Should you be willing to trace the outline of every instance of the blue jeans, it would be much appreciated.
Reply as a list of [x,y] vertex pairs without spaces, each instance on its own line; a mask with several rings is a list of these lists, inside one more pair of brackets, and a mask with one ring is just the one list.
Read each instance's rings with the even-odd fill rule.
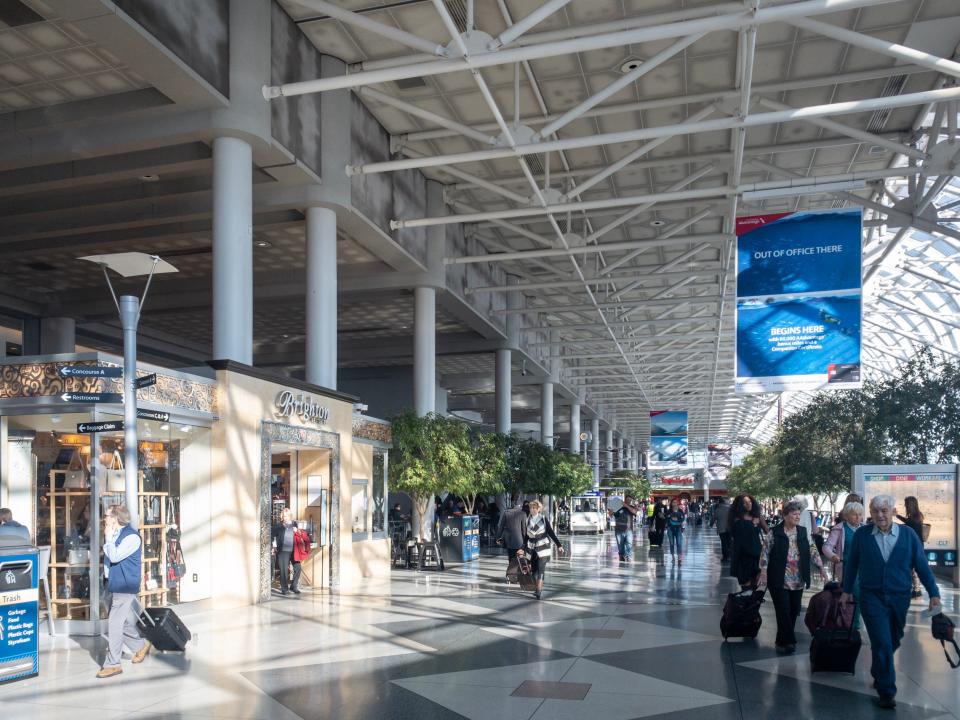
[[621,560],[632,560],[633,539],[633,530],[627,529],[625,530],[619,530],[615,531],[615,535],[618,549],[618,553]]
[[683,555],[684,541],[683,534],[681,526],[676,526],[668,525],[669,542],[671,554],[676,555]]
[[911,600],[910,594],[900,595],[891,595],[878,591],[861,588],[859,602],[862,617],[870,640],[872,659],[871,673],[876,683],[876,689],[881,694],[895,696],[897,691],[893,657],[903,637],[907,611]]

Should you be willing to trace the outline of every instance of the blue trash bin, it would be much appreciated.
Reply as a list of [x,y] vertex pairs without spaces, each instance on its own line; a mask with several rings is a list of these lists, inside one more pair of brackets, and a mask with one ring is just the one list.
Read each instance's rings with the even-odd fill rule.
[[0,684],[37,676],[39,672],[38,649],[39,561],[37,548],[30,546],[0,547]]

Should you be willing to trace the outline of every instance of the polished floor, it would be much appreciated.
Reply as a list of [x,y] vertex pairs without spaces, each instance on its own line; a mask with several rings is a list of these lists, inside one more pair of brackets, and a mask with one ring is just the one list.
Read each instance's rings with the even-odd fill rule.
[[[897,658],[900,690],[897,711],[878,710],[871,701],[868,646],[860,655],[857,676],[810,674],[808,657],[803,651],[809,638],[799,621],[801,648],[795,656],[777,656],[773,647],[775,623],[769,601],[764,606],[764,625],[758,640],[722,642],[717,625],[727,586],[720,569],[717,537],[711,531],[693,529],[685,563],[679,568],[661,549],[650,552],[643,539],[634,565],[619,564],[612,536],[568,538],[570,557],[550,563],[545,597],[541,602],[503,583],[504,557],[494,556],[438,574],[395,571],[391,582],[371,585],[367,597],[303,594],[228,613],[196,612],[184,617],[196,636],[186,655],[152,655],[138,667],[125,662],[123,675],[107,680],[93,679],[104,649],[103,641],[44,640],[40,677],[0,687],[0,718],[7,719],[272,720],[626,720],[633,718],[705,719],[960,718],[960,671],[951,671],[920,613],[926,604],[914,603],[904,644]],[[958,615],[958,593],[944,592],[947,610]]]

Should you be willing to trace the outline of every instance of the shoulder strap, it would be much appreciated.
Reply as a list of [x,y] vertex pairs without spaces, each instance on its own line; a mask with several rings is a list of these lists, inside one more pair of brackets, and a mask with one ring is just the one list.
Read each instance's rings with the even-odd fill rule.
[[949,641],[953,646],[957,654],[958,659],[955,663],[951,658],[946,645],[946,641],[941,639],[940,641],[947,661],[951,668],[955,669],[960,667],[960,647],[955,640],[951,639]]

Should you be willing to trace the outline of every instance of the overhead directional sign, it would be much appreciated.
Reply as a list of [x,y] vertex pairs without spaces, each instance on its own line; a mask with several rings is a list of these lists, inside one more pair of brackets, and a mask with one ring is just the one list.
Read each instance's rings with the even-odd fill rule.
[[122,395],[119,393],[94,393],[72,392],[64,392],[60,397],[65,402],[90,403],[122,403]]
[[139,390],[155,385],[157,381],[157,377],[156,373],[146,375],[135,378],[135,388]]
[[152,420],[159,422],[169,422],[170,416],[168,412],[141,409],[137,409],[137,419]]
[[61,367],[59,371],[62,377],[98,378],[120,378],[123,374],[123,368],[116,366],[92,365],[70,365]]
[[123,421],[103,421],[105,422],[87,423],[77,423],[77,432],[82,434],[89,433],[93,433],[117,431],[123,431],[125,426]]

